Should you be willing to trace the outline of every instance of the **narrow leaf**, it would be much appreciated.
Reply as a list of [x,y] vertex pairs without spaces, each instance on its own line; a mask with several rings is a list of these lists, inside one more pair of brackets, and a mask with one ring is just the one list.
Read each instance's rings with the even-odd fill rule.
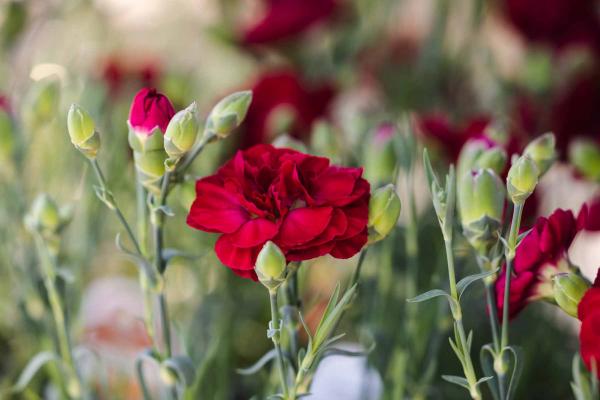
[[456,285],[458,293],[460,299],[463,293],[464,293],[468,286],[477,281],[485,278],[494,274],[498,272],[496,269],[492,271],[486,271],[479,273],[467,276],[461,279]]
[[263,355],[256,363],[249,367],[241,369],[237,369],[236,372],[242,375],[252,375],[258,372],[269,362],[275,358],[277,354],[274,348]]
[[21,374],[17,382],[13,388],[16,392],[24,390],[40,369],[47,363],[53,361],[59,361],[57,355],[52,352],[48,351],[44,351],[37,354],[30,360]]
[[426,301],[436,297],[445,296],[451,299],[451,297],[448,293],[443,290],[439,289],[434,289],[427,292],[421,294],[413,298],[409,299],[408,298],[406,302],[415,303]]
[[465,378],[457,376],[449,375],[442,375],[442,379],[443,379],[448,382],[451,383],[458,385],[467,389],[467,390],[471,390],[470,389],[468,382]]
[[191,385],[194,379],[195,375],[195,367],[192,361],[188,356],[178,355],[163,361],[163,365],[176,373],[178,381],[186,387]]
[[[480,354],[480,361],[483,372],[486,376],[495,375],[494,367],[493,366],[494,362],[495,354],[494,350],[491,344],[487,344],[481,347]],[[488,381],[487,383],[491,393],[494,400],[500,400],[498,384],[497,379],[492,381]]]

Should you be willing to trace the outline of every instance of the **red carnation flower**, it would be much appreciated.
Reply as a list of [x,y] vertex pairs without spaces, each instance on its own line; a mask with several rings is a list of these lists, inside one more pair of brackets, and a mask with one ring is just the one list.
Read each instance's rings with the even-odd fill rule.
[[[585,205],[576,220],[571,210],[556,209],[548,218],[542,217],[538,218],[533,228],[522,240],[517,248],[514,263],[514,275],[511,279],[511,288],[509,302],[510,310],[509,314],[512,319],[531,301],[548,296],[546,285],[551,284],[551,279],[554,274],[559,271],[561,261],[565,259],[568,250],[577,233],[583,228],[587,213]],[[496,282],[497,307],[499,315],[503,316],[504,287],[506,278],[504,269]]]
[[164,133],[170,120],[174,116],[175,111],[169,99],[164,95],[151,88],[143,88],[135,96],[132,103],[129,116],[129,122],[138,134],[149,136],[155,128],[159,128]]
[[332,15],[336,7],[336,2],[333,0],[269,0],[266,12],[262,18],[255,24],[247,29],[243,34],[243,42],[247,44],[265,44],[289,38],[303,32],[318,22],[328,18]]
[[328,84],[313,87],[306,83],[294,71],[274,71],[261,76],[252,88],[253,98],[244,123],[245,131],[241,147],[246,148],[256,144],[267,142],[277,133],[278,125],[285,118],[285,132],[296,138],[304,138],[309,134],[313,123],[318,119],[327,115],[328,107],[334,95],[334,89]]
[[213,175],[196,181],[196,198],[191,207],[187,220],[189,226],[203,231],[221,233],[215,245],[215,251],[221,262],[242,277],[256,279],[254,268],[257,254],[269,239],[280,247],[289,261],[301,261],[329,254],[336,258],[348,258],[360,251],[367,241],[368,203],[370,195],[370,185],[362,176],[362,168],[348,168],[330,165],[328,159],[309,155],[288,149],[279,149],[269,145],[259,145],[239,152]]
[[600,48],[600,19],[597,12],[597,2],[593,0],[547,0],[542,8],[538,0],[504,0],[505,11],[509,20],[525,38],[533,42],[544,43],[558,49],[571,45],[586,45],[596,49]]
[[[599,270],[596,279],[592,287],[585,293],[578,306],[578,316],[582,323],[579,337],[580,339],[580,351],[585,364],[590,371],[592,370],[592,359],[595,360],[597,367],[600,367],[600,268]],[[597,375],[600,379],[600,368]]]

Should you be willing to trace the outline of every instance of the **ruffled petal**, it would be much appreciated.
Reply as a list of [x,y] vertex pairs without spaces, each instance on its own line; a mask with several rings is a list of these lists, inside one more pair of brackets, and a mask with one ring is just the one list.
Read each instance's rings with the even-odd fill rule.
[[260,251],[260,247],[250,248],[244,248],[235,246],[230,239],[232,239],[230,235],[224,234],[215,242],[215,251],[220,261],[229,268],[236,270],[253,270],[258,252]]
[[280,228],[278,238],[276,242],[287,248],[304,244],[315,238],[324,231],[331,219],[333,211],[332,207],[309,208],[305,207],[295,209],[289,212],[285,218]]
[[364,246],[367,242],[368,234],[366,227],[364,230],[357,235],[344,240],[336,241],[334,246],[330,253],[333,257],[341,259],[346,259],[351,257],[358,253]]
[[230,241],[238,247],[246,248],[251,247],[262,246],[267,241],[273,238],[277,233],[277,225],[269,220],[262,218],[257,218],[248,221],[238,229],[235,233],[228,235]]
[[190,211],[187,218],[187,224],[192,227],[201,230],[209,232],[226,233],[232,233],[239,229],[249,218],[247,211],[241,206],[235,196],[217,185],[199,180],[196,187],[197,196],[191,207]]

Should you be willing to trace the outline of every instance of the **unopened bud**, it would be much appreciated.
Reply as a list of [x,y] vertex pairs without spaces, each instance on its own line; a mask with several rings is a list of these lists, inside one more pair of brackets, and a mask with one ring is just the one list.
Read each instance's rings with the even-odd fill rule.
[[471,139],[463,147],[459,156],[457,167],[457,173],[460,178],[470,171],[486,168],[493,170],[496,174],[501,174],[506,165],[507,157],[505,150],[501,147],[492,145],[489,140],[477,139]]
[[57,233],[64,224],[65,220],[61,214],[61,212],[54,200],[46,194],[40,194],[34,201],[29,212],[25,217],[25,223],[28,230],[51,235]]
[[225,138],[236,128],[241,124],[245,117],[252,99],[252,91],[243,91],[231,94],[220,101],[212,110],[207,120],[205,131],[205,135],[215,135],[221,138]]
[[369,243],[373,243],[377,241],[381,240],[387,236],[395,226],[399,217],[401,209],[401,203],[393,184],[390,184],[378,189],[373,193],[369,202],[369,216],[368,220],[369,238]]
[[458,203],[461,222],[465,236],[474,248],[486,254],[490,247],[498,241],[498,232],[501,226],[501,220],[504,206],[505,196],[504,185],[496,173],[490,169],[479,169],[481,170],[466,173],[459,182],[458,193]]
[[578,306],[581,299],[589,288],[589,284],[580,276],[576,273],[570,272],[558,274],[553,278],[553,286],[554,298],[563,311],[572,316],[577,317]]
[[555,161],[557,157],[555,146],[556,139],[553,133],[547,133],[538,137],[527,145],[523,154],[530,157],[535,163],[538,169],[540,178],[546,173]]
[[100,139],[99,135],[96,131],[94,122],[90,115],[82,108],[76,104],[72,104],[68,112],[67,123],[68,132],[72,143],[82,153],[89,158],[95,158],[100,146]]
[[34,127],[40,126],[46,124],[57,116],[60,93],[59,82],[51,77],[37,82],[27,95],[24,103],[23,112],[26,121]]
[[277,245],[271,241],[267,241],[259,253],[256,261],[255,270],[261,283],[269,289],[274,290],[285,281],[286,265],[287,265],[285,255]]
[[507,190],[512,202],[516,204],[522,204],[533,192],[538,183],[539,171],[534,161],[528,156],[525,155],[518,158],[513,164],[508,172],[507,181]]
[[579,172],[589,179],[600,181],[600,147],[594,142],[590,140],[577,140],[569,147],[569,160]]
[[397,133],[394,125],[390,123],[381,123],[375,130],[369,144],[364,147],[364,158],[365,176],[371,182],[383,182],[388,181],[392,178],[397,162],[397,158],[394,145],[392,142],[396,133]]
[[197,117],[196,106],[195,102],[185,109],[176,113],[170,121],[167,127],[164,137],[164,147],[168,155],[173,159],[179,159],[192,148],[196,140],[199,126]]

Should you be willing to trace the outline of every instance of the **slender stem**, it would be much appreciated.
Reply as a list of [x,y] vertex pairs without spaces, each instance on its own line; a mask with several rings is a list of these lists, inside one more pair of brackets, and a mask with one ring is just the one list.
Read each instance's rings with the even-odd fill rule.
[[505,283],[503,307],[502,332],[501,335],[501,348],[503,349],[508,346],[509,340],[509,328],[510,288],[514,258],[516,253],[517,241],[523,207],[523,203],[518,203],[514,205],[513,215],[508,240],[508,245],[506,251],[506,264]]
[[500,344],[499,335],[498,319],[496,305],[495,300],[495,288],[493,284],[489,283],[485,283],[485,291],[486,301],[489,312],[489,320],[491,329],[494,349],[498,353]]
[[289,353],[295,355],[298,351],[298,327],[297,316],[301,306],[298,291],[298,271],[300,263],[298,262],[293,262],[288,265],[289,272],[288,276],[283,286],[283,293],[285,297],[286,305],[284,309],[284,315],[283,320],[288,332],[289,340]]
[[278,366],[283,394],[284,399],[288,400],[289,392],[287,378],[283,354],[280,344],[280,331],[278,310],[277,303],[277,290],[270,290],[269,293],[271,312],[271,323],[269,328],[273,330],[272,337],[273,344],[277,354]]
[[452,249],[452,243],[451,239],[444,239],[447,259],[449,280],[451,295],[455,302],[457,310],[452,313],[458,332],[458,338],[455,338],[460,342],[460,346],[462,350],[463,359],[463,369],[470,388],[470,395],[475,400],[481,399],[481,394],[477,386],[477,379],[470,353],[470,350],[467,343],[467,339],[462,321],[462,312],[458,295],[456,281],[454,259]]
[[140,179],[139,172],[136,172],[136,208],[137,230],[137,236],[139,239],[141,249],[144,255],[147,254],[148,249],[147,248],[148,237],[147,210],[146,200],[147,192],[142,184]]
[[[131,228],[118,206],[113,196],[111,194],[110,200],[112,204],[112,208],[123,226],[135,247],[138,254],[143,255],[139,244]],[[91,159],[90,162],[96,175],[98,182],[100,186],[105,192],[110,193],[110,192],[107,186],[106,181],[98,163],[96,159]]]
[[368,247],[365,247],[360,253],[356,268],[355,268],[350,286],[351,287],[358,283],[359,281],[361,270],[362,270],[362,266],[366,257]]
[[[155,270],[163,275],[165,271],[165,264],[163,254],[163,238],[164,210],[156,209],[152,218],[152,227],[154,242],[154,256]],[[162,286],[158,295],[160,319],[163,334],[163,338],[165,345],[165,349],[167,357],[171,357],[171,344],[170,325],[168,317],[168,310]],[[170,173],[166,172],[162,179],[161,189],[158,201],[154,206],[161,207],[165,205],[170,181]]]
[[63,304],[60,295],[56,286],[56,261],[54,257],[47,248],[44,241],[41,236],[37,235],[35,237],[43,273],[43,280],[55,325],[57,339],[61,359],[66,366],[68,371],[67,373],[68,377],[66,390],[71,398],[81,398],[82,384],[75,364],[71,345],[69,337]]

